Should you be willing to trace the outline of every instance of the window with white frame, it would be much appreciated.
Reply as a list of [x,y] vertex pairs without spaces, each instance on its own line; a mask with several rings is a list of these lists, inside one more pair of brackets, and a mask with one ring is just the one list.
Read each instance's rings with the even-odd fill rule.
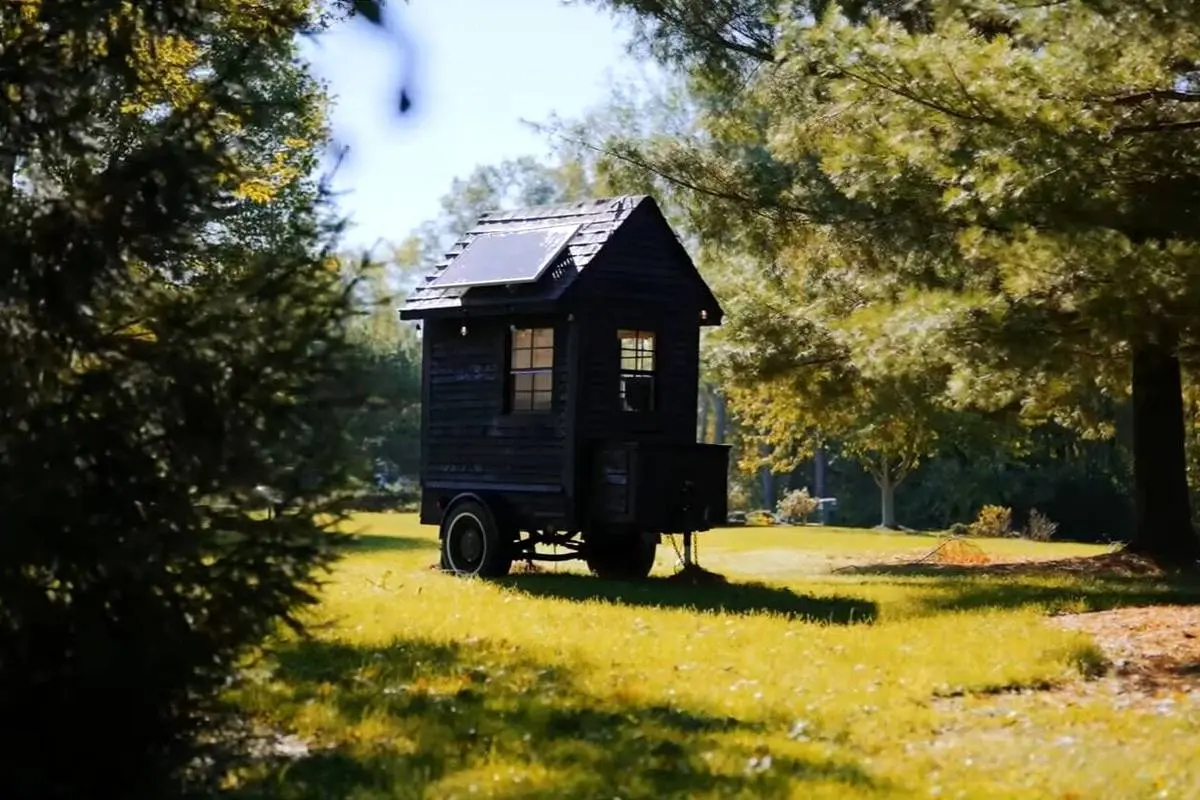
[[656,337],[653,331],[623,329],[617,331],[620,351],[619,398],[622,410],[636,412],[652,411],[655,407],[655,353]]
[[552,409],[553,395],[554,328],[513,328],[511,335],[511,343],[509,363],[509,410],[513,412],[548,412]]

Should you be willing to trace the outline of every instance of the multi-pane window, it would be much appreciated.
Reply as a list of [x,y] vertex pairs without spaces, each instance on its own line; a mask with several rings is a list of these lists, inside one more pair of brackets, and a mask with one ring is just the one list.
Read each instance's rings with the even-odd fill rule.
[[655,404],[655,334],[649,331],[635,330],[619,330],[620,358],[619,392],[621,408],[627,411],[653,411]]
[[553,389],[554,328],[516,328],[512,333],[510,360],[510,410],[516,412],[546,412],[552,409]]

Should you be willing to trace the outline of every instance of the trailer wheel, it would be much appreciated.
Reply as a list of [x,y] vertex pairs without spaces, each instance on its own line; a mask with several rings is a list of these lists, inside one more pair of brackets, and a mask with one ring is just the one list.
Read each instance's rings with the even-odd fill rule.
[[653,567],[659,538],[658,534],[638,531],[606,532],[587,543],[585,559],[590,571],[598,577],[606,579],[629,580],[639,580],[648,577]]
[[459,575],[477,575],[483,577],[499,577],[507,574],[512,566],[512,548],[503,536],[494,516],[485,505],[474,499],[453,504],[442,523],[441,552],[444,568]]

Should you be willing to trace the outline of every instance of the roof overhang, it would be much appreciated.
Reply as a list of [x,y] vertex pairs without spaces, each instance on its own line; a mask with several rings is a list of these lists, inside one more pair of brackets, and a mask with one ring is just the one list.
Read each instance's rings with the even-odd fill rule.
[[535,300],[524,301],[457,304],[409,308],[403,306],[399,312],[400,319],[408,321],[427,319],[453,319],[504,316],[527,314],[542,314],[559,312],[561,308],[556,298],[540,298]]

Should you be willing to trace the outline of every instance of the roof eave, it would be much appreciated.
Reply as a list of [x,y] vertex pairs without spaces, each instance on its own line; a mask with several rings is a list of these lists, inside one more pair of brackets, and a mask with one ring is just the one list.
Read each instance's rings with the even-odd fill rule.
[[489,316],[498,316],[527,313],[553,313],[561,310],[558,298],[541,297],[524,300],[508,300],[500,302],[465,304],[460,303],[426,306],[422,308],[410,308],[402,307],[399,312],[400,319],[407,321],[437,318],[459,318]]

